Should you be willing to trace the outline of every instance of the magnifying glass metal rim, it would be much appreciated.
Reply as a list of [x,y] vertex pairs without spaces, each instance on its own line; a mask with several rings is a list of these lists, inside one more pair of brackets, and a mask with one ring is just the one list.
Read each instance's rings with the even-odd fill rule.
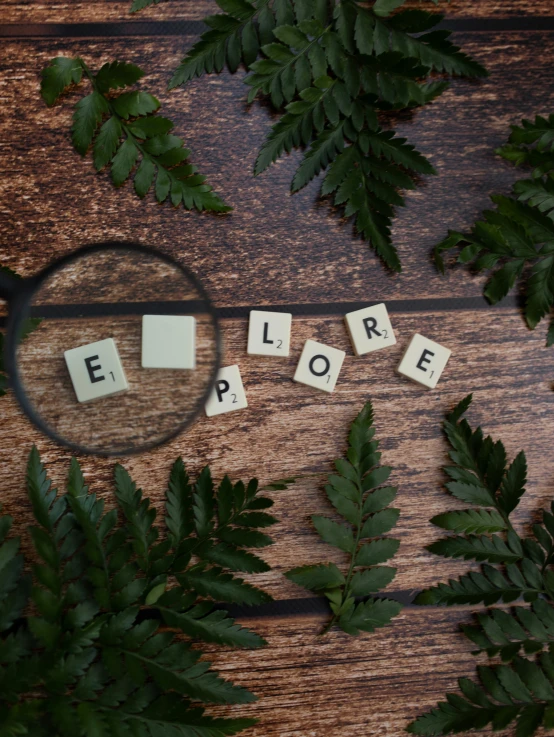
[[[192,271],[165,253],[133,241],[105,241],[84,246],[54,261],[37,275],[24,279],[18,283],[17,291],[8,301],[9,310],[7,323],[5,353],[5,361],[10,384],[21,407],[26,415],[38,429],[59,444],[76,452],[107,457],[139,454],[168,443],[189,427],[199,415],[211,392],[221,364],[222,344],[220,327],[216,309],[204,287]],[[206,389],[187,419],[160,440],[113,451],[102,450],[79,445],[61,436],[46,424],[29,400],[23,386],[17,363],[18,336],[24,322],[29,316],[32,296],[43,283],[55,272],[84,256],[106,250],[134,251],[158,258],[179,269],[198,291],[206,305],[206,311],[212,319],[215,334],[216,348],[216,358],[210,379]]]

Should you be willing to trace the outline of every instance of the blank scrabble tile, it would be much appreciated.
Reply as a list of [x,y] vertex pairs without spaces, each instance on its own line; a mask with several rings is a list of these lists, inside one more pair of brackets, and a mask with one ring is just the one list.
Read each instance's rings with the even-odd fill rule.
[[345,317],[346,324],[351,338],[355,354],[359,356],[397,344],[396,339],[388,313],[384,302],[349,313]]
[[64,352],[64,356],[78,401],[81,403],[123,392],[128,389],[128,385],[114,340],[109,338],[104,340],[81,346]]
[[209,417],[229,412],[246,408],[248,406],[238,364],[221,368],[218,373],[214,388],[205,406],[206,415]]
[[142,323],[142,367],[152,369],[194,369],[196,365],[195,354],[196,332],[196,319],[189,316],[161,315],[144,315]]
[[312,340],[307,340],[304,346],[294,377],[294,381],[328,392],[333,392],[345,357],[345,352]]
[[278,356],[289,356],[292,314],[264,311],[252,310],[250,314],[247,353],[251,355]]
[[421,335],[416,333],[407,348],[397,370],[401,374],[431,389],[435,388],[446,365],[451,355],[451,351],[443,346]]

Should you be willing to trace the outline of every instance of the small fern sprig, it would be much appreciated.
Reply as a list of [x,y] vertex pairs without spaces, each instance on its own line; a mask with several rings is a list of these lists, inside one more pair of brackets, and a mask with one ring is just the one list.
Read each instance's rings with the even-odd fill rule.
[[531,737],[542,724],[546,728],[554,726],[554,593],[554,503],[549,511],[544,510],[542,524],[533,524],[531,536],[522,538],[514,531],[510,517],[525,492],[526,470],[525,454],[521,451],[509,466],[503,443],[483,434],[480,428],[473,430],[463,416],[471,404],[470,394],[448,416],[444,426],[451,448],[450,457],[454,465],[444,468],[450,479],[445,487],[457,498],[478,508],[445,513],[432,519],[437,526],[455,533],[428,546],[430,551],[442,556],[473,560],[482,563],[480,572],[474,571],[424,591],[416,598],[416,604],[449,605],[511,603],[521,598],[531,606],[517,605],[510,611],[494,608],[476,615],[476,624],[461,627],[464,633],[477,649],[474,654],[485,653],[491,658],[500,657],[503,663],[477,667],[479,682],[464,678],[458,679],[461,694],[447,694],[447,700],[409,725],[408,732],[424,735],[446,734],[484,728],[489,724],[495,729],[504,729],[516,722],[515,737]]
[[[332,562],[295,568],[285,574],[289,580],[312,591],[324,594],[329,602],[333,615],[321,634],[325,633],[336,624],[349,635],[358,635],[360,631],[371,632],[378,627],[388,624],[401,610],[401,604],[395,601],[370,596],[390,584],[396,573],[396,568],[380,565],[396,555],[400,541],[383,536],[393,528],[398,520],[399,510],[388,507],[397,494],[396,488],[382,485],[388,480],[392,468],[378,465],[381,455],[378,451],[379,441],[374,440],[373,406],[368,402],[351,425],[347,457],[334,461],[337,473],[329,476],[325,490],[329,500],[346,524],[318,515],[312,517],[313,524],[323,540],[347,554],[350,561],[345,574]],[[356,604],[356,597],[363,599]]]
[[[349,0],[335,4],[322,0],[217,0],[222,13],[204,18],[209,28],[187,54],[170,80],[171,89],[203,74],[227,69],[234,73],[242,63],[250,73],[244,80],[250,88],[248,101],[264,96],[281,114],[260,150],[253,171],[257,175],[292,148],[305,147],[305,154],[292,182],[292,192],[298,191],[323,171],[327,172],[320,192],[348,218],[352,218],[357,232],[371,244],[388,268],[401,271],[400,259],[390,237],[395,208],[405,205],[400,190],[415,188],[418,177],[436,173],[432,165],[403,138],[398,137],[387,125],[387,113],[425,105],[446,90],[446,81],[429,75],[481,77],[487,75],[484,68],[464,54],[449,39],[450,32],[434,29],[443,16],[415,9],[393,12],[404,3],[400,0],[377,0],[370,6]],[[147,0],[136,0],[133,11],[152,3]]]
[[[469,234],[450,230],[446,239],[435,247],[435,262],[442,273],[445,269],[443,254],[453,249],[461,249],[457,259],[458,263],[469,264],[478,272],[486,271],[491,273],[484,290],[485,296],[492,305],[505,297],[519,279],[529,270],[523,285],[526,293],[525,318],[529,328],[534,329],[543,317],[551,313],[554,302],[554,114],[547,119],[538,115],[534,121],[523,120],[521,126],[513,126],[508,145],[496,150],[499,155],[517,165],[533,166],[531,178],[521,179],[514,184],[512,196],[491,196],[498,209],[484,211],[484,220],[476,223]],[[554,316],[552,315],[547,337],[547,346],[554,345]]]
[[215,194],[203,175],[197,173],[197,167],[187,162],[191,152],[185,147],[182,138],[172,134],[173,124],[169,119],[155,114],[161,105],[154,96],[141,90],[127,90],[115,95],[117,90],[134,86],[145,74],[140,68],[132,64],[116,61],[104,64],[97,73],[93,73],[81,58],[56,57],[42,72],[41,94],[47,105],[53,105],[63,93],[86,78],[93,90],[76,104],[73,116],[72,141],[77,152],[84,156],[92,145],[94,166],[97,172],[110,165],[113,184],[117,187],[122,186],[136,167],[134,178],[134,189],[139,198],[144,198],[154,183],[156,199],[161,203],[169,198],[175,207],[182,203],[185,208],[224,213],[231,209]]
[[[24,734],[65,737],[96,734],[150,737],[163,733],[183,737],[218,737],[237,734],[256,722],[252,719],[211,717],[205,713],[205,704],[242,704],[256,699],[251,692],[220,677],[192,643],[202,641],[240,647],[260,647],[265,641],[251,630],[239,626],[222,608],[215,608],[215,602],[258,603],[271,597],[235,575],[236,570],[267,570],[267,565],[245,548],[270,544],[271,539],[256,528],[270,526],[275,520],[263,510],[272,506],[269,499],[258,494],[255,479],[246,485],[223,479],[216,493],[208,468],[193,483],[179,458],[172,468],[166,499],[166,529],[163,534],[156,522],[156,511],[121,465],[115,468],[117,510],[104,511],[104,503],[88,490],[78,462],[72,458],[65,494],[53,489],[37,450],[33,447],[27,467],[27,488],[36,523],[29,531],[36,557],[30,574],[26,574],[18,537],[9,537],[11,518],[0,515],[0,732],[8,737]],[[31,600],[36,613],[26,614]],[[124,525],[118,525],[119,511],[123,513]],[[200,562],[191,562],[192,550]]]

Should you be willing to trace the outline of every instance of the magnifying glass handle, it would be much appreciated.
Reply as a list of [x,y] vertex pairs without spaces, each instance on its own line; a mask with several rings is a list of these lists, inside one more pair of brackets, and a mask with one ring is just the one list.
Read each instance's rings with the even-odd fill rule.
[[8,301],[12,299],[17,292],[21,290],[21,280],[5,272],[0,269],[0,298]]

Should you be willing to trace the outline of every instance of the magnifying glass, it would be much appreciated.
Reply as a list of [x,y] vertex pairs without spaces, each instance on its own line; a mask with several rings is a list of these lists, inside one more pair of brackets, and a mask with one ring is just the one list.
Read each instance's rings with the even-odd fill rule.
[[[215,308],[198,280],[189,270],[166,255],[136,243],[108,242],[85,247],[57,261],[33,278],[19,279],[0,272],[0,298],[8,300],[9,313],[5,347],[5,365],[16,396],[25,413],[39,429],[59,443],[79,452],[103,455],[121,455],[142,452],[166,442],[187,428],[202,410],[215,381],[220,362],[221,340]],[[27,334],[28,319],[40,320],[36,329]]]

